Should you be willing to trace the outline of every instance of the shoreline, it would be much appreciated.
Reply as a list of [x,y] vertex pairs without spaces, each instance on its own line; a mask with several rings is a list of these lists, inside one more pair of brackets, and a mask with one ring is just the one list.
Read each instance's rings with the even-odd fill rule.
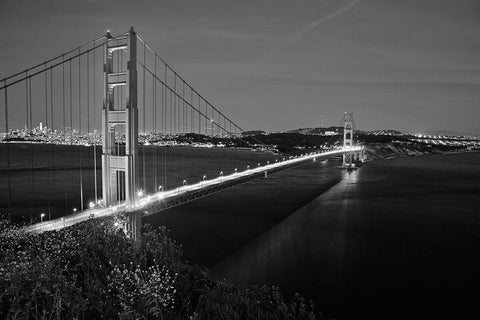
[[364,146],[366,153],[367,157],[367,161],[378,160],[389,160],[397,158],[417,157],[421,156],[430,155],[442,155],[455,154],[480,152],[480,150],[458,150],[446,151],[441,148],[430,146],[408,145],[400,143],[380,143],[376,144],[368,144]]
[[461,150],[457,151],[454,151],[444,152],[443,155],[452,155],[456,154],[473,153],[479,153],[480,151],[480,150]]

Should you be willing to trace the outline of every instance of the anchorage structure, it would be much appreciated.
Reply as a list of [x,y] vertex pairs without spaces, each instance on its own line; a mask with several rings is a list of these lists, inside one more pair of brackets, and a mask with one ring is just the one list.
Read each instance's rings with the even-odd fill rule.
[[[129,32],[122,36],[114,38],[108,32],[105,45],[104,60],[104,94],[102,118],[102,162],[103,200],[106,207],[122,201],[126,201],[127,215],[126,232],[131,238],[136,239],[140,236],[141,220],[141,214],[135,211],[137,197],[136,193],[139,180],[138,157],[138,120],[137,97],[137,72],[136,68],[137,62],[137,37],[132,27]],[[119,52],[126,52],[126,65],[120,57]],[[125,137],[125,147],[122,142],[123,133]],[[118,94],[120,88],[124,88],[122,94]]]

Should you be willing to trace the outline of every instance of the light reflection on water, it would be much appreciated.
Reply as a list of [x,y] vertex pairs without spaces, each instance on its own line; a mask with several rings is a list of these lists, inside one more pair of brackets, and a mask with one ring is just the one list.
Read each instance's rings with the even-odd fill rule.
[[359,175],[361,171],[361,169],[356,169],[358,170],[342,170],[342,178],[350,183],[357,183],[359,179]]
[[319,196],[302,208],[292,214],[256,239],[249,243],[240,250],[212,268],[212,275],[221,279],[225,278],[240,287],[248,287],[255,284],[281,285],[283,291],[292,293],[298,291],[305,293],[315,292],[320,286],[330,301],[340,296],[340,285],[342,281],[342,272],[345,248],[345,231],[348,214],[347,205],[353,201],[347,197],[355,190],[359,177],[361,169],[353,171],[342,170],[341,174],[342,180],[325,193]]
[[480,245],[480,220],[478,215],[480,199],[480,153],[473,154],[395,159],[391,161],[374,161],[355,171],[342,171],[339,183],[210,269],[213,276],[226,279],[241,287],[247,287],[256,284],[278,285],[286,293],[298,292],[314,300],[319,310],[332,313],[338,319],[356,318],[361,313],[368,314],[384,312],[380,318],[392,318],[392,312],[398,312],[397,303],[402,300],[402,312],[408,314],[420,312],[431,314],[433,306],[449,306],[457,312],[466,306],[458,304],[477,300],[472,294],[480,284],[478,273],[480,257],[477,249]]

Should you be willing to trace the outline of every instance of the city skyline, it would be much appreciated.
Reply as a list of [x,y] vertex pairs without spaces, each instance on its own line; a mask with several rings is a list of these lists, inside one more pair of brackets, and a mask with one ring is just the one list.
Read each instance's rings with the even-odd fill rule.
[[188,1],[163,1],[156,4],[137,2],[84,1],[70,2],[50,1],[49,6],[29,1],[3,1],[0,5],[0,24],[5,32],[0,36],[5,47],[0,54],[1,78],[63,51],[68,50],[109,29],[115,34],[125,31],[132,25],[171,64],[198,90],[246,130],[279,131],[305,127],[319,127],[323,116],[326,126],[337,125],[344,110],[354,112],[360,130],[393,129],[410,132],[451,131],[463,134],[480,134],[476,119],[480,116],[478,86],[480,82],[479,2],[475,1],[426,1],[390,1],[305,1],[293,4],[283,1],[240,2],[210,1],[201,4]]

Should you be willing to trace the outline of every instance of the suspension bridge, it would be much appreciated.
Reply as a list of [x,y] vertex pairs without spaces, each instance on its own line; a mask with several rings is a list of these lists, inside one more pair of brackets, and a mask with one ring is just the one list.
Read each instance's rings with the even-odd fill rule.
[[180,75],[146,42],[132,28],[127,32],[114,37],[110,33],[39,64],[2,79],[0,89],[3,94],[3,117],[2,121],[0,181],[0,208],[9,215],[40,216],[41,222],[28,226],[29,230],[39,232],[58,229],[89,219],[112,215],[125,216],[124,229],[133,240],[139,238],[142,216],[156,213],[271,174],[324,158],[343,155],[342,168],[353,169],[356,161],[363,161],[363,148],[354,144],[354,123],[352,114],[346,112],[343,118],[343,144],[335,148],[327,147],[295,156],[273,152],[258,139],[244,135],[244,130],[197,91]]

